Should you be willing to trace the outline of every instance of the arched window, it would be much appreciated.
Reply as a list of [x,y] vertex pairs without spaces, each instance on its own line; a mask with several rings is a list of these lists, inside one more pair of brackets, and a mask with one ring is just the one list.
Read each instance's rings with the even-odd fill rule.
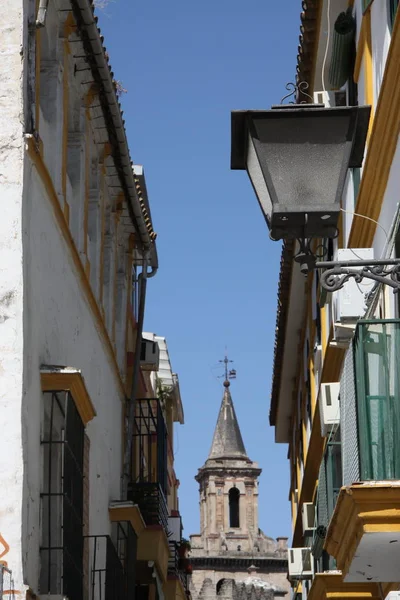
[[231,488],[229,492],[229,509],[230,523],[230,527],[235,528],[240,527],[239,518],[239,503],[240,493],[237,488]]
[[216,591],[217,595],[218,595],[224,582],[225,582],[225,579],[220,579],[217,583],[216,587]]

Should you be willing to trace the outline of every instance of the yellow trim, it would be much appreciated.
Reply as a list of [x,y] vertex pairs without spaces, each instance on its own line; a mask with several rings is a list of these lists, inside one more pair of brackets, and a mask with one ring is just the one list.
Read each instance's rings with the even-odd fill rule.
[[104,253],[105,231],[105,184],[106,186],[105,177],[105,169],[104,164],[101,170],[100,192],[101,208],[101,239],[100,246],[99,269],[99,301],[104,313],[103,305],[104,269]]
[[[40,78],[41,56],[41,30],[37,27],[35,35],[36,42],[35,47],[35,128],[37,132],[39,132],[40,122]],[[37,6],[39,3],[37,0]]]
[[380,483],[376,482],[357,484],[341,489],[328,529],[325,542],[325,548],[327,552],[336,558],[337,566],[342,572],[345,577],[348,573],[360,542],[365,533],[392,532],[400,532],[400,484],[390,481]]
[[[117,294],[117,283],[118,263],[119,253],[118,234],[118,230],[120,218],[122,210],[119,205],[117,200],[117,208],[115,212],[115,237],[114,260],[114,274],[113,289],[112,326],[112,340],[115,346],[116,340],[116,316]],[[122,201],[122,194],[120,196]]]
[[315,574],[308,596],[308,600],[381,600],[381,596],[379,584],[370,582],[348,583],[343,581],[343,577],[341,573],[319,573]]
[[354,80],[357,84],[359,79],[362,61],[364,57],[366,45],[366,41],[367,33],[366,35],[367,22],[365,18],[363,18],[361,24],[360,32],[357,47],[355,62],[353,76]]
[[68,138],[69,102],[68,74],[69,70],[69,59],[70,49],[68,41],[65,39],[64,46],[64,51],[63,62],[64,66],[63,73],[63,117],[62,140],[62,191],[64,202],[64,216],[69,224],[69,206],[67,202],[67,160]]
[[183,586],[179,578],[175,576],[169,576],[163,587],[166,600],[186,600],[186,594]]
[[162,526],[156,525],[145,528],[138,539],[137,556],[137,561],[154,561],[159,575],[164,584],[167,578],[167,571],[169,555],[169,550],[168,539]]
[[28,153],[46,190],[49,199],[52,205],[55,218],[65,241],[70,251],[82,289],[88,304],[92,312],[96,327],[104,343],[104,348],[114,372],[121,394],[121,398],[125,397],[125,391],[124,386],[118,366],[117,360],[100,310],[88,280],[78,252],[59,202],[53,183],[46,166],[39,152],[38,152],[33,138],[27,138]]
[[85,425],[96,416],[96,411],[86,388],[83,377],[79,371],[43,371],[41,374],[41,385],[43,392],[58,391],[70,391],[77,409],[84,425]]
[[[355,212],[356,212],[378,221],[387,185],[391,166],[396,149],[400,130],[400,112],[398,108],[400,101],[400,87],[398,83],[400,79],[400,11],[397,11],[392,37],[377,105],[362,176]],[[354,216],[347,247],[371,247],[373,242],[376,229],[376,223]]]
[[85,255],[87,256],[88,252],[88,222],[89,200],[90,174],[90,159],[91,135],[91,128],[90,124],[91,122],[90,111],[86,108],[85,115],[85,171],[84,196],[84,205],[83,228],[84,232],[83,249]]
[[118,506],[117,504],[114,506],[109,507],[109,517],[111,522],[121,522],[126,521],[130,522],[138,538],[142,533],[145,528],[145,524],[142,517],[140,510],[137,505],[131,504],[133,505],[126,504]]
[[372,106],[368,132],[368,140],[371,133],[373,124],[373,109],[374,105],[373,82],[373,71],[372,48],[371,17],[371,12],[369,7],[363,16],[357,50],[353,77],[355,82],[358,82],[362,64],[364,64],[364,94],[365,100],[364,104]]

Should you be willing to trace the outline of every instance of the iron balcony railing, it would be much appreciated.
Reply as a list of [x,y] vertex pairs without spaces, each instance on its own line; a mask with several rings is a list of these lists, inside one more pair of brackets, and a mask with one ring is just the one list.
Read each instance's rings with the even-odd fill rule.
[[117,546],[120,551],[123,547],[123,552],[119,554],[110,536],[107,535],[87,536],[84,543],[89,545],[90,566],[89,583],[89,596],[90,600],[133,600],[135,592],[135,578],[136,544],[129,551],[126,542],[128,539],[121,528],[118,533]]
[[146,398],[142,399],[137,399],[135,403],[135,413],[131,462],[132,468],[131,481],[142,483],[153,483],[157,482],[160,486],[165,496],[167,495],[167,463],[168,441],[167,429],[160,401],[158,398]]
[[168,575],[174,576],[180,580],[187,596],[188,592],[188,578],[186,573],[183,569],[181,564],[184,559],[180,558],[179,549],[180,543],[173,541],[169,541],[169,552],[168,571]]
[[161,525],[167,533],[168,531],[168,511],[166,499],[160,484],[158,483],[139,482],[137,483],[130,483],[128,490],[128,499],[138,505],[146,525]]

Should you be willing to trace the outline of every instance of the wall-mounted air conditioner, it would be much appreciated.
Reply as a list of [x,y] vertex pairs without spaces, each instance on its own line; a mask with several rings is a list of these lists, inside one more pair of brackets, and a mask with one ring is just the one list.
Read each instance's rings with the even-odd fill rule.
[[330,431],[338,426],[340,421],[340,408],[339,401],[340,385],[339,381],[334,383],[329,383],[321,384],[319,399],[320,405],[321,435],[325,436],[329,435]]
[[289,580],[302,579],[307,579],[312,578],[313,574],[312,561],[311,548],[290,548],[288,551],[288,564]]
[[302,508],[302,516],[303,534],[306,536],[311,536],[315,529],[315,520],[316,522],[315,513],[315,505],[312,503],[303,503]]
[[159,367],[159,347],[157,342],[152,340],[142,339],[140,361],[140,365],[143,370],[152,371],[158,371]]
[[324,91],[316,91],[313,95],[314,99],[314,103],[319,104],[323,104],[327,107],[346,106],[346,94],[345,90],[333,91]]
[[[367,279],[358,284],[352,277],[337,293],[335,311],[335,324],[338,322],[343,325],[347,322],[353,322],[364,316],[367,308],[366,301],[366,297],[371,291],[374,285],[374,281]],[[339,249],[337,253],[337,260],[341,262],[359,260],[374,260],[374,252],[373,248],[356,248],[354,249]]]

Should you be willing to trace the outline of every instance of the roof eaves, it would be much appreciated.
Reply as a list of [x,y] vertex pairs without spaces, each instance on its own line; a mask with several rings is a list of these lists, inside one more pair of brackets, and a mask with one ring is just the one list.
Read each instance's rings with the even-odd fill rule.
[[[323,0],[302,0],[302,11],[300,15],[301,22],[297,60],[296,75],[296,81],[298,85],[301,82],[307,82],[309,90],[313,91],[313,84],[315,65],[315,60],[318,41],[320,23],[320,19]],[[298,101],[302,99],[298,98]]]
[[157,268],[157,254],[155,248],[155,239],[156,235],[146,222],[137,191],[129,150],[121,107],[117,97],[113,76],[100,30],[97,25],[97,18],[94,14],[94,7],[93,0],[71,0],[72,10],[83,45],[88,56],[88,60],[94,80],[99,89],[99,98],[104,115],[110,144],[112,149],[112,154],[120,183],[126,197],[130,216],[139,233],[144,249],[150,252],[151,267]]
[[288,314],[290,292],[292,276],[295,245],[295,240],[287,240],[283,242],[278,287],[278,295],[274,350],[273,369],[273,377],[271,395],[270,416],[269,414],[270,425],[274,426],[276,423],[276,419],[283,364],[284,349]]

